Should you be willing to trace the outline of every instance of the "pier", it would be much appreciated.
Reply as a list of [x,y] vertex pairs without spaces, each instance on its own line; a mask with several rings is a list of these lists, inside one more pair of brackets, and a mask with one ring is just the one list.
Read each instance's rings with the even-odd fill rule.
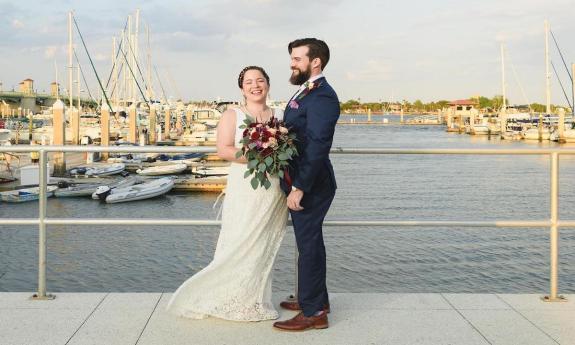
[[[272,328],[273,322],[242,323],[213,319],[194,321],[171,316],[164,310],[172,291],[160,291],[152,293],[52,293],[47,285],[47,256],[46,229],[53,225],[137,225],[219,226],[221,221],[208,219],[56,218],[46,216],[45,167],[50,152],[183,152],[214,152],[214,147],[157,147],[35,146],[16,146],[0,150],[19,152],[39,151],[40,157],[41,194],[38,218],[3,218],[3,225],[37,225],[39,233],[38,252],[38,289],[32,299],[33,292],[0,292],[0,344],[275,344],[537,344],[575,344],[575,295],[560,295],[558,289],[559,269],[559,228],[575,228],[575,220],[559,219],[559,156],[575,155],[574,149],[420,149],[334,148],[332,154],[377,155],[529,155],[549,157],[550,204],[549,218],[534,220],[511,219],[466,221],[456,220],[326,220],[325,227],[370,227],[487,228],[542,228],[549,233],[549,294],[475,294],[429,293],[331,293],[330,329],[296,334],[277,331]],[[289,292],[274,292],[275,307]],[[292,318],[295,313],[281,310],[280,319]]]
[[[575,344],[575,295],[568,296],[570,302],[558,303],[543,303],[539,295],[499,294],[419,294],[331,293],[330,328],[323,330],[315,330],[299,333],[277,331],[272,328],[273,321],[244,323],[216,319],[190,320],[170,315],[164,310],[172,293],[60,293],[51,301],[30,300],[31,292],[0,293],[0,343],[13,345],[102,344],[174,345],[185,344],[274,344],[330,344],[383,344],[390,345],[421,344],[437,345],[454,344],[564,345]],[[280,310],[280,320],[294,317],[295,312]],[[274,293],[274,303],[276,308],[285,293]]]

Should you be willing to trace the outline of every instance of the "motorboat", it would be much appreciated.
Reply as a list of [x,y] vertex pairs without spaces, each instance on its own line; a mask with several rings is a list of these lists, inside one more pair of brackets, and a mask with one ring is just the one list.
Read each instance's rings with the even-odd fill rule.
[[118,179],[109,184],[97,183],[71,183],[67,181],[62,181],[58,182],[58,189],[53,193],[57,197],[69,197],[92,196],[94,199],[98,199],[98,197],[93,197],[96,191],[99,186],[106,185],[113,189],[113,188],[124,187],[130,186],[138,182],[138,178],[134,177],[127,177]]
[[[14,203],[18,203],[38,200],[40,197],[40,187],[31,187],[33,188],[28,188],[12,190],[8,191],[0,192],[0,200],[4,202]],[[59,188],[56,186],[47,186],[47,197],[50,197],[54,195],[54,191]]]
[[114,175],[122,172],[125,168],[125,163],[114,163],[112,164],[104,164],[92,166],[74,168],[69,171],[71,175],[76,175],[93,176],[97,177]]
[[524,139],[527,140],[549,140],[551,135],[549,128],[545,127],[541,129],[541,136],[539,133],[539,129],[537,128],[530,128],[526,130],[522,133]]
[[[128,177],[117,180],[114,182],[110,184],[105,185],[101,183],[98,187],[102,186],[106,186],[110,188],[111,189],[124,188],[132,186],[140,182],[140,178],[133,176],[128,176]],[[97,187],[96,189],[92,194],[92,199],[98,200],[99,198]]]
[[202,177],[215,176],[227,176],[229,173],[229,167],[202,167],[197,169],[192,172],[194,175]]
[[135,172],[140,175],[149,176],[170,175],[174,174],[178,174],[182,172],[188,168],[187,164],[183,163],[176,163],[174,164],[162,165],[139,169]]
[[107,186],[98,187],[97,193],[100,199],[101,200],[107,203],[117,203],[141,200],[148,199],[168,193],[174,186],[174,180],[169,177],[162,177],[164,178],[154,179],[144,183],[122,188],[111,189]]

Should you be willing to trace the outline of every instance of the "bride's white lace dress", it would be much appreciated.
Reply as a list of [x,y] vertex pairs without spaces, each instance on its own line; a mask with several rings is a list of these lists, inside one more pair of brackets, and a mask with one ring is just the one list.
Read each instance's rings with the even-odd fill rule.
[[[271,179],[272,186],[268,189],[261,187],[255,190],[251,187],[250,178],[243,178],[247,168],[245,164],[231,163],[222,212],[222,224],[213,260],[209,265],[183,283],[173,295],[167,306],[168,311],[180,316],[197,319],[205,318],[211,316],[227,320],[246,321],[256,321],[278,319],[278,314],[271,302],[272,267],[285,232],[288,212],[285,195],[281,189],[277,176]],[[238,148],[243,130],[239,129],[246,116],[241,110],[236,109],[236,130],[235,141]],[[283,113],[276,112],[276,118],[283,119]]]

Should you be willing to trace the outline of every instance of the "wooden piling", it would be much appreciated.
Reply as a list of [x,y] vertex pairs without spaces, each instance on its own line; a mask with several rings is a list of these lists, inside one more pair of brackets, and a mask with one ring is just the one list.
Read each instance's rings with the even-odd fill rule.
[[171,118],[170,109],[168,105],[166,105],[165,110],[164,132],[164,140],[169,140],[170,136],[171,124]]
[[70,115],[71,139],[72,146],[73,145],[77,145],[79,144],[80,136],[80,116],[79,111],[73,106],[69,108]]
[[151,106],[150,104],[149,125],[149,132],[148,130],[149,137],[149,141],[151,145],[155,145],[157,141],[156,122],[156,106],[152,104]]
[[[65,107],[63,102],[59,98],[52,107],[53,113],[53,145],[65,145],[65,120],[64,115]],[[58,152],[53,154],[54,164],[54,169],[53,176],[64,176],[66,172],[65,152]]]
[[136,108],[135,103],[132,103],[129,108],[128,110],[129,114],[129,124],[128,141],[132,143],[136,143],[138,139],[137,134],[136,112]]
[[[109,146],[110,138],[110,110],[109,106],[104,102],[101,107],[101,141],[100,146]],[[102,152],[101,154],[102,160],[106,160],[110,157],[108,152]]]

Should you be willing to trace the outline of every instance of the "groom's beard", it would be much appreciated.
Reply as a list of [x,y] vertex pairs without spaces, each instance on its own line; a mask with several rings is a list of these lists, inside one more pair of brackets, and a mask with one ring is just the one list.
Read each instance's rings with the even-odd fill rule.
[[296,74],[294,74],[295,70],[293,71],[291,76],[289,80],[291,84],[296,85],[301,85],[305,83],[311,76],[311,66],[309,66],[307,70],[303,71],[299,69],[296,70],[300,72]]

